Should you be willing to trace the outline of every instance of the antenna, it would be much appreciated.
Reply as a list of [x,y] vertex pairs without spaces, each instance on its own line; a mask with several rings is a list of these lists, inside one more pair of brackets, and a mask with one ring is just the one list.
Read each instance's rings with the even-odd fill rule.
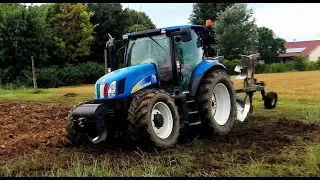
[[[141,5],[140,5],[138,13],[139,12],[140,14],[141,9]],[[136,33],[137,31],[137,26],[136,28]],[[137,20],[138,22],[138,17]]]

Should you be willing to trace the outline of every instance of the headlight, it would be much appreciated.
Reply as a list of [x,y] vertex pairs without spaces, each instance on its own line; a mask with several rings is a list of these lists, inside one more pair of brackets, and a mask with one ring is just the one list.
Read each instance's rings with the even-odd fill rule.
[[108,98],[112,98],[115,97],[116,93],[116,81],[113,81],[110,85],[108,91]]

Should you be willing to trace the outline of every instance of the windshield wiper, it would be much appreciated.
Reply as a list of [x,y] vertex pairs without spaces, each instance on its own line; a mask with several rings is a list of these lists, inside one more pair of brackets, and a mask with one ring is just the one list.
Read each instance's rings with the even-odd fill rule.
[[137,41],[134,41],[131,46],[128,52],[127,57],[128,55],[127,61],[129,64],[129,61],[131,66],[131,59],[132,49],[136,42]]
[[145,33],[149,38],[153,41],[164,50],[166,51],[166,49],[162,47],[159,43],[150,36],[149,35]]

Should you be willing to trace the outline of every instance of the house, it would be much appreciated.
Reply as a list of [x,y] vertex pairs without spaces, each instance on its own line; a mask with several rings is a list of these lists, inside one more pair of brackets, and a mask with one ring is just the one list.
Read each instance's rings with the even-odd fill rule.
[[286,52],[284,53],[280,53],[279,55],[279,59],[281,59],[283,61],[291,60],[295,57],[300,55],[305,56],[311,61],[318,61],[316,60],[320,59],[320,40],[315,40],[311,41],[302,41],[286,42],[285,44]]

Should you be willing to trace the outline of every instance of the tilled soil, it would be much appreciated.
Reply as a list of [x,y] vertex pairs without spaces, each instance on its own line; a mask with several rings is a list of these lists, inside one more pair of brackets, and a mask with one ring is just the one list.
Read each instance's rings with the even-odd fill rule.
[[[119,150],[118,144],[113,147],[113,144],[106,145],[83,147],[75,149],[75,148],[70,149],[65,147],[64,137],[66,133],[65,128],[67,123],[66,118],[73,104],[58,102],[23,102],[1,101],[0,106],[0,165],[5,164],[9,160],[20,157],[35,151],[39,151],[52,155],[50,156],[60,155],[67,156],[74,151],[97,156],[106,155],[109,157],[114,156],[114,159],[121,158],[124,154],[127,156],[137,157],[138,155],[132,151]],[[226,136],[217,136],[211,139],[206,139],[197,150],[192,152],[197,159],[196,164],[201,168],[209,172],[213,169],[223,168],[212,163],[212,158],[217,160],[221,159],[221,152],[230,152],[236,149],[239,157],[235,160],[239,163],[247,164],[253,158],[257,158],[270,153],[275,154],[280,153],[281,149],[292,146],[299,140],[305,141],[320,142],[320,126],[315,124],[305,124],[299,121],[291,119],[283,119],[275,117],[272,119],[264,117],[254,117],[243,123],[236,123],[231,133]],[[180,140],[179,144],[176,148],[186,149],[193,144],[185,140]],[[266,159],[267,163],[273,163],[280,160],[271,157]],[[254,147],[255,151],[250,154],[244,154],[245,150]],[[210,161],[207,156],[211,157]]]
[[68,112],[72,106],[68,106],[61,103],[52,103],[30,102],[19,103],[15,102],[0,102],[0,164],[4,163],[10,159],[21,156],[36,149],[55,148],[63,148],[63,138],[65,134],[66,119]]

